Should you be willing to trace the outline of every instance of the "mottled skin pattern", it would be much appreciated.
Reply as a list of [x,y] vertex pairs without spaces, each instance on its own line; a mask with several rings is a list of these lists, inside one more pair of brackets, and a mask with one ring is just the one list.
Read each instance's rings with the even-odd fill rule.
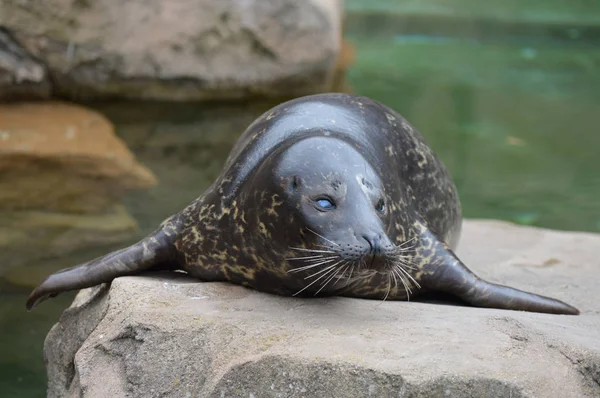
[[427,291],[439,291],[452,294],[475,306],[568,314],[579,313],[576,309],[560,301],[483,281],[466,268],[453,253],[460,237],[461,211],[457,191],[448,173],[417,131],[398,113],[371,99],[345,94],[323,94],[300,98],[280,105],[267,112],[248,127],[234,147],[219,178],[201,196],[180,212],[167,219],[154,234],[130,248],[50,276],[31,295],[27,308],[61,291],[89,286],[146,269],[166,268],[180,269],[204,281],[229,281],[269,293],[300,296],[335,295],[377,299],[402,300]]

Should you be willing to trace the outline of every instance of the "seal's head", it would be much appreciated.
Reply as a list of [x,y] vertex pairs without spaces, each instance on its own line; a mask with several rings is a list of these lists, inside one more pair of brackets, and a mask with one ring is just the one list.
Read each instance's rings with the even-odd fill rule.
[[[259,176],[262,184],[271,182],[279,200],[262,202],[262,225],[280,225],[279,231],[285,231],[284,241],[288,243],[287,272],[295,276],[310,293],[335,288],[336,282],[378,273],[389,274],[397,272],[396,267],[401,259],[400,249],[391,242],[387,234],[391,220],[391,213],[383,183],[370,163],[353,144],[331,136],[314,136],[297,141],[274,156],[276,160],[265,166]],[[309,289],[307,282],[318,279],[332,283],[317,283]],[[277,212],[264,209],[274,203],[278,204]]]

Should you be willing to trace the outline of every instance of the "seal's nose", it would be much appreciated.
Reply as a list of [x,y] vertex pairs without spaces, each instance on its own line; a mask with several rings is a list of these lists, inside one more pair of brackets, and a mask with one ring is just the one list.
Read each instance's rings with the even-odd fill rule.
[[369,245],[369,250],[367,253],[367,257],[371,257],[369,262],[368,260],[369,268],[379,271],[385,271],[385,259],[384,250],[382,244],[382,235],[380,234],[370,233],[372,234],[363,234],[362,236]]
[[379,234],[372,233],[370,234],[363,234],[362,237],[366,240],[370,247],[369,253],[375,255],[380,255],[382,252],[381,239],[381,235]]

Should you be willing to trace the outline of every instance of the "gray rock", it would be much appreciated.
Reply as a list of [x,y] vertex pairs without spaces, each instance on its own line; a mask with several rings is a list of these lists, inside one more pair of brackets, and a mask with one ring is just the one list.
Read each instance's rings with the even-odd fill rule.
[[37,99],[48,98],[50,94],[50,83],[48,74],[46,68],[42,63],[35,59],[10,35],[8,31],[0,26],[0,100],[15,99]]
[[46,0],[42,2],[27,0],[3,0],[0,6],[0,24],[15,36],[28,52],[46,65],[52,77],[55,92],[74,99],[127,98],[181,100],[241,98],[251,96],[298,96],[326,90],[331,80],[341,42],[341,2],[337,0],[246,0],[200,0],[167,2],[159,0],[110,0],[98,2],[83,0]]
[[428,302],[382,302],[347,298],[301,299],[268,295],[226,283],[199,283],[181,273],[116,278],[110,289],[95,288],[82,291],[48,336],[45,347],[49,377],[49,396],[208,397],[594,397],[600,396],[600,294],[598,290],[600,235],[544,230],[491,221],[466,221],[459,255],[483,278],[559,298],[580,308],[581,316],[565,316],[467,307]]

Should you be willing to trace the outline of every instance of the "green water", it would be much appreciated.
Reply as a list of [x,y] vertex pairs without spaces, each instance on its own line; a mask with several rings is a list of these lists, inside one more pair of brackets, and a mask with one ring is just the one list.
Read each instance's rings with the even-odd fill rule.
[[[356,47],[357,58],[348,75],[349,82],[355,92],[381,101],[402,113],[419,129],[453,174],[460,193],[465,217],[494,218],[550,228],[600,232],[600,38],[596,24],[600,25],[600,7],[593,2],[563,2],[554,7],[540,1],[485,4],[472,0],[404,2],[346,0],[347,8],[352,11],[346,21],[346,39]],[[158,223],[200,194],[219,172],[225,158],[237,137],[253,119],[274,104],[149,104],[114,103],[91,105],[109,117],[115,125],[118,133],[141,161],[155,172],[161,183],[151,191],[132,194],[126,200],[127,208],[140,225],[140,236],[154,229]],[[44,336],[71,299],[70,294],[43,304],[38,310],[27,314],[23,308],[27,290],[0,284],[0,397],[43,397],[46,383],[42,350]],[[93,250],[76,253],[59,261],[68,266],[117,247],[100,247]],[[481,18],[491,18],[496,13],[504,23],[487,30],[482,28]],[[476,18],[467,26],[462,23],[467,18]]]
[[600,231],[600,129],[600,47],[558,45],[531,43],[484,43],[467,40],[434,40],[421,37],[388,37],[366,38],[349,34],[349,38],[358,48],[357,63],[348,76],[357,92],[380,100],[399,111],[419,129],[453,174],[460,194],[466,217],[495,218],[556,229]]
[[[496,20],[512,22],[517,21],[525,21],[531,23],[555,23],[565,26],[587,24],[597,25],[600,12],[600,3],[593,0],[530,0],[526,1],[518,0],[505,0],[501,2],[488,2],[476,0],[343,0],[347,12],[363,16],[365,12],[376,11],[384,15],[421,15],[427,17],[437,16],[454,17],[468,17],[472,19],[490,18]],[[436,28],[430,25],[429,30]]]

